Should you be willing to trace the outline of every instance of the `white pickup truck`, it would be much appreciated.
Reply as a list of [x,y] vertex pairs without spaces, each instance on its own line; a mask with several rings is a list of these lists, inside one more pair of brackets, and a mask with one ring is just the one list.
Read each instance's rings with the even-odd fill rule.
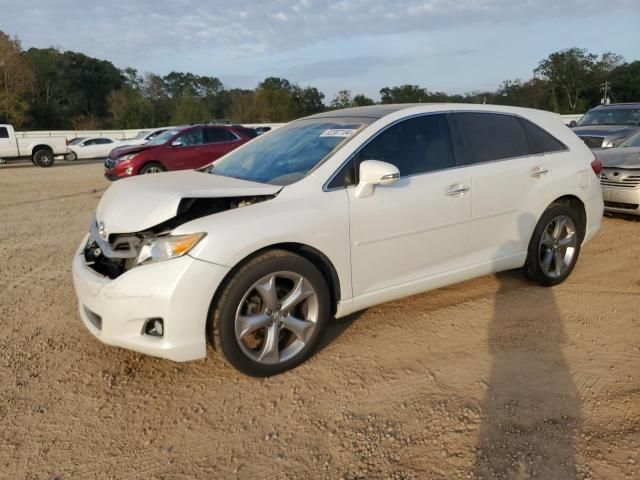
[[28,137],[20,138],[16,136],[16,133],[12,125],[4,124],[0,124],[0,164],[5,163],[9,160],[20,159],[31,159],[34,165],[42,167],[50,167],[54,162],[56,156],[64,155],[68,152],[67,141],[65,137]]

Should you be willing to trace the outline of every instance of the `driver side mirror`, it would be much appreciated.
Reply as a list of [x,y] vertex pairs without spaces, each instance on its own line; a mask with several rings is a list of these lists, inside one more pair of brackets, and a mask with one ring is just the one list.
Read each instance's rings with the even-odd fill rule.
[[171,145],[174,147],[179,147],[183,146],[183,142],[179,140],[175,140]]
[[570,127],[572,128],[577,126],[577,122],[575,120],[571,120],[569,124],[569,128]]
[[360,163],[359,174],[359,182],[355,190],[355,197],[360,198],[373,195],[375,185],[389,185],[396,182],[400,177],[400,173],[397,167],[389,163],[375,160],[367,160]]

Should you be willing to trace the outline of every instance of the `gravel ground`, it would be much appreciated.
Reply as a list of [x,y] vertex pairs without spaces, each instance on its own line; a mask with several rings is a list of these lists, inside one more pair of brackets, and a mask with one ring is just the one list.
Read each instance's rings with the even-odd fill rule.
[[515,273],[487,277],[376,307],[333,324],[321,352],[297,370],[263,381],[242,376],[224,365],[212,350],[206,360],[179,365],[100,344],[81,326],[70,276],[71,258],[103,191],[108,187],[99,163],[72,164],[60,162],[48,170],[21,164],[0,166],[0,363],[0,478],[92,478],[143,479],[239,478],[244,479],[443,479],[470,478],[611,479],[640,478],[640,222],[607,218],[598,237],[584,249],[575,272],[565,284],[550,290],[534,286]]

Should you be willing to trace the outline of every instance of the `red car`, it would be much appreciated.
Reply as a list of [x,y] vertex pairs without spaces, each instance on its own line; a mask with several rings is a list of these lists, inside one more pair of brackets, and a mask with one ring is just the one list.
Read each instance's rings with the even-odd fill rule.
[[177,127],[167,130],[144,145],[126,146],[116,148],[111,151],[105,163],[105,175],[110,181],[135,175],[175,170],[195,169],[205,166],[257,136],[256,131],[246,127],[230,125],[193,125],[184,127]]

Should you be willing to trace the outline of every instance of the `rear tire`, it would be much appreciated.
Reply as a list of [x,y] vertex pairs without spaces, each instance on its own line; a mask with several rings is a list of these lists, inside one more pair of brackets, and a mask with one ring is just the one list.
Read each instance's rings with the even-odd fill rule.
[[211,321],[208,328],[210,340],[215,348],[231,366],[250,376],[265,377],[277,374],[298,366],[313,354],[324,334],[331,316],[330,297],[327,285],[320,271],[311,262],[300,256],[284,250],[273,250],[254,258],[237,270],[222,288],[222,292],[213,299]]
[[47,168],[53,165],[55,160],[53,154],[50,150],[44,149],[40,149],[33,153],[32,162],[36,165],[43,168]]
[[140,169],[139,174],[149,174],[165,172],[166,168],[159,163],[155,162],[151,162],[146,164]]
[[578,259],[583,238],[583,227],[580,221],[580,216],[570,206],[562,204],[553,204],[544,212],[535,228],[529,244],[527,260],[525,266],[525,272],[529,278],[543,286],[555,286],[566,280],[573,270]]

